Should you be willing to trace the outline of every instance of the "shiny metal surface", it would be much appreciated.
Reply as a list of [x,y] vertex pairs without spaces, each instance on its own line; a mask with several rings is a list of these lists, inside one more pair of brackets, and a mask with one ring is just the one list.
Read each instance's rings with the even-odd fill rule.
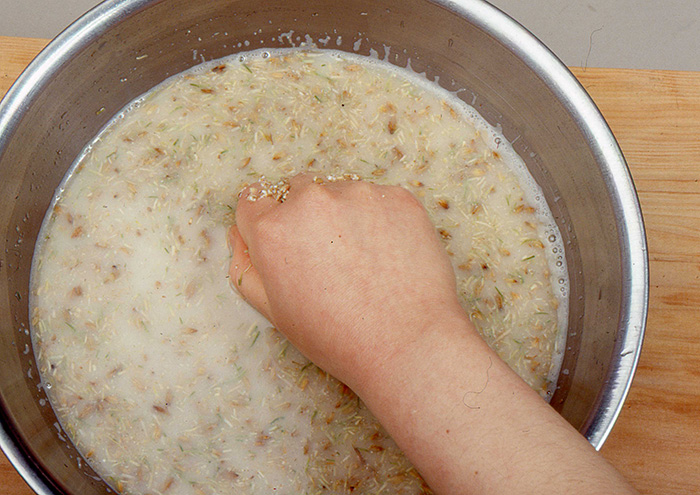
[[491,124],[499,124],[541,185],[564,238],[571,283],[568,346],[553,405],[599,449],[612,427],[631,383],[643,338],[648,296],[648,270],[642,218],[631,178],[616,141],[593,103],[566,68],[526,30],[488,4],[479,0],[446,1],[442,0],[351,0],[326,2],[235,0],[109,0],[84,16],[47,47],[20,78],[0,106],[0,221],[5,247],[0,253],[0,445],[36,493],[105,494],[107,487],[81,462],[79,466],[75,449],[61,439],[52,410],[39,402],[44,399],[30,349],[28,303],[29,275],[33,250],[46,208],[70,164],[101,127],[127,103],[162,80],[197,63],[251,48],[289,46],[290,41],[331,38],[330,48],[369,55],[371,51],[397,65],[421,71],[474,106]]

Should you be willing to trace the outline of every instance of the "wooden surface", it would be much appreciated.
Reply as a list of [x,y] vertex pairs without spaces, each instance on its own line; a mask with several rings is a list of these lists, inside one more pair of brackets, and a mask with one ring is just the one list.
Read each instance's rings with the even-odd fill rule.
[[[651,265],[651,296],[646,338],[636,377],[623,411],[601,453],[614,465],[644,494],[700,494],[700,73],[603,69],[572,69],[597,103],[616,136],[628,161],[639,195],[646,224]],[[0,94],[4,93],[34,55],[46,44],[45,40],[0,37]],[[0,455],[0,493],[7,495],[28,495],[32,492],[4,458]]]

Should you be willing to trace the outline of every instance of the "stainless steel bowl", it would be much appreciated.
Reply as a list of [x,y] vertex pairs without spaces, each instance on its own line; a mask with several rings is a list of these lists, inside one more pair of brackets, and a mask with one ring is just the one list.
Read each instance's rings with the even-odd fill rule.
[[104,494],[107,488],[87,466],[57,427],[57,421],[42,392],[31,351],[28,316],[29,275],[34,246],[45,211],[64,174],[84,146],[128,102],[166,78],[198,63],[248,49],[285,47],[308,36],[318,41],[330,37],[329,48],[368,55],[371,51],[399,66],[410,65],[473,105],[491,124],[499,124],[542,188],[564,238],[571,285],[567,351],[553,405],[599,449],[612,428],[631,383],[643,337],[648,301],[648,268],[642,219],[633,184],[619,147],[600,113],[573,76],[540,42],[510,18],[481,0],[354,0],[311,2],[304,0],[108,0],[85,15],[54,40],[20,77],[0,106],[0,224],[5,248],[0,253],[0,445],[18,470],[37,493]]

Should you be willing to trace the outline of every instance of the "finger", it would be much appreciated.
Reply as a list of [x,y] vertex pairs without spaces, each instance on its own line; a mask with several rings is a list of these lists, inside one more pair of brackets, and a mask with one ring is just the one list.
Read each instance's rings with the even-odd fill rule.
[[271,214],[287,200],[290,193],[298,195],[304,186],[312,183],[313,177],[309,174],[300,174],[290,179],[281,179],[274,183],[263,178],[258,182],[247,187],[240,193],[236,213],[236,222],[240,233],[245,240],[250,243],[253,228],[263,216]]
[[241,236],[236,226],[232,226],[229,230],[229,243],[232,249],[233,254],[229,270],[230,281],[234,289],[250,304],[272,323],[269,301],[259,274],[253,265],[248,253],[248,247]]
[[290,194],[295,194],[299,192],[305,187],[315,182],[318,183],[322,182],[324,180],[323,176],[307,173],[299,173],[291,178],[289,181],[290,183]]
[[236,222],[240,229],[244,235],[248,232],[248,226],[253,224],[262,215],[279,205],[279,203],[271,196],[263,194],[265,188],[259,181],[244,188],[239,195],[236,211]]

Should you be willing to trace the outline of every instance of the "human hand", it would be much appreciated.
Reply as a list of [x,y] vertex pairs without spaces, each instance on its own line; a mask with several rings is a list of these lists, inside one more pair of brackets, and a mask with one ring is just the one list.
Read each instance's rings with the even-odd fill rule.
[[234,256],[229,271],[234,287],[290,339],[303,354],[358,393],[437,494],[472,493],[514,494],[540,492],[545,484],[552,493],[635,493],[622,477],[593,450],[590,444],[501,361],[477,334],[457,300],[454,272],[425,210],[407,190],[363,182],[342,181],[316,184],[308,174],[293,177],[285,202],[281,203],[270,197],[247,201],[251,188],[243,192],[237,208],[237,225],[229,233]]
[[304,354],[322,368],[355,389],[378,373],[388,359],[425,336],[434,321],[456,320],[469,325],[457,299],[454,274],[446,253],[424,209],[410,192],[398,186],[381,186],[361,181],[339,181],[317,184],[310,175],[299,175],[291,179],[286,201],[281,203],[269,196],[250,202],[251,187],[242,192],[236,214],[237,225],[231,228],[229,238],[234,253],[229,272],[233,286]]

